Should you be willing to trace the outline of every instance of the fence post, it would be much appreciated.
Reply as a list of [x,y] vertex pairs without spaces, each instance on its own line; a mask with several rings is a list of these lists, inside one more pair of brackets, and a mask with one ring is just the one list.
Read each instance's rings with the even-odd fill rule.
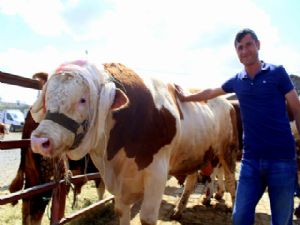
[[58,224],[59,222],[64,216],[65,207],[66,203],[66,199],[67,191],[66,185],[63,181],[63,183],[59,183],[53,190],[52,197],[51,218],[51,223],[49,224]]

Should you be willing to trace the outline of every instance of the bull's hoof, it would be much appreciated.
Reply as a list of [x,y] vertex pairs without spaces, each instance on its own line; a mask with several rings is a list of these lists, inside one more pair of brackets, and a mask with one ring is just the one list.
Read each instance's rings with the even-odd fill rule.
[[215,195],[215,199],[219,201],[223,198],[224,193],[220,194],[222,193],[216,193]]
[[295,209],[294,214],[297,218],[300,218],[300,205]]
[[206,206],[210,206],[211,204],[211,199],[209,198],[203,198],[202,203],[202,204]]
[[181,219],[182,218],[182,214],[176,211],[170,216],[171,221],[172,220],[176,220],[177,221]]

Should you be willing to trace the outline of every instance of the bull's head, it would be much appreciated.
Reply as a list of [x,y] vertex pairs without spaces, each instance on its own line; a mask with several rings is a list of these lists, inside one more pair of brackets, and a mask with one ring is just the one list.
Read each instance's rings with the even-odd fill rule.
[[64,64],[58,68],[45,85],[41,94],[32,107],[31,112],[36,122],[40,123],[36,130],[33,131],[31,137],[31,145],[34,152],[50,157],[54,157],[66,153],[72,159],[78,159],[84,156],[89,150],[99,147],[100,141],[104,135],[107,116],[110,111],[119,110],[128,104],[128,100],[125,94],[120,90],[116,88],[109,75],[103,70],[98,70],[95,66],[84,61],[77,61],[70,63]]

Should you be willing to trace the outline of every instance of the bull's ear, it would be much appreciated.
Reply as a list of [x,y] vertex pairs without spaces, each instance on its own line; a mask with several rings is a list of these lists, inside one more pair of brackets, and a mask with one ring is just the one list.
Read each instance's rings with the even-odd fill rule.
[[45,108],[44,110],[45,99],[44,101],[45,97],[46,85],[44,85],[44,86],[41,93],[39,95],[36,101],[35,101],[30,109],[31,114],[33,118],[36,123],[40,123],[40,121],[44,119],[45,115]]
[[111,106],[112,111],[117,111],[126,107],[129,105],[129,100],[125,93],[121,90],[117,88],[116,89],[115,96],[113,104]]

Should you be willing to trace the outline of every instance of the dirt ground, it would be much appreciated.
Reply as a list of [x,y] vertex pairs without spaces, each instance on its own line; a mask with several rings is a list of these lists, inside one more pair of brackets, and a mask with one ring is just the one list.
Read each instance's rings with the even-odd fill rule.
[[[212,206],[208,207],[201,204],[202,197],[201,192],[203,186],[199,184],[196,189],[194,194],[191,194],[187,207],[184,211],[181,220],[178,221],[170,220],[170,216],[183,190],[183,188],[179,186],[174,178],[171,178],[167,184],[161,205],[159,219],[156,225],[227,225],[231,224],[231,211],[225,206],[231,203],[231,201],[229,193],[225,193],[224,200],[220,202],[216,201],[212,201]],[[0,174],[0,189],[7,189],[7,186],[15,175],[20,162],[20,150],[18,149],[5,151],[0,150],[0,170],[2,171]],[[256,220],[255,225],[266,225],[270,224],[270,209],[267,191],[263,196],[256,208]],[[140,225],[139,216],[139,203],[133,207],[131,225]],[[104,221],[93,222],[93,224],[118,225],[118,219],[111,212],[111,216]],[[11,133],[4,138],[7,140],[20,139],[20,133]],[[300,220],[294,216],[293,225],[300,225]],[[298,198],[295,198],[295,206],[297,206],[300,202]]]
[[[184,211],[181,219],[178,221],[171,220],[170,217],[175,206],[183,189],[183,188],[177,185],[177,181],[172,177],[168,182],[165,191],[161,205],[159,218],[157,225],[232,225],[231,212],[226,205],[230,205],[231,201],[229,193],[225,193],[224,200],[219,202],[213,199],[212,205],[208,207],[201,204],[201,201],[204,195],[201,195],[203,186],[199,184],[197,186],[194,194],[191,195],[186,209]],[[270,225],[270,209],[268,196],[267,191],[263,196],[256,208],[256,212],[255,225]],[[140,225],[139,216],[139,206],[138,204],[132,208],[132,216],[131,225]],[[106,225],[118,225],[118,221],[116,217],[112,217],[110,221]],[[300,220],[294,217],[293,225],[300,225]],[[295,204],[298,205],[299,203],[299,199],[295,199]]]

